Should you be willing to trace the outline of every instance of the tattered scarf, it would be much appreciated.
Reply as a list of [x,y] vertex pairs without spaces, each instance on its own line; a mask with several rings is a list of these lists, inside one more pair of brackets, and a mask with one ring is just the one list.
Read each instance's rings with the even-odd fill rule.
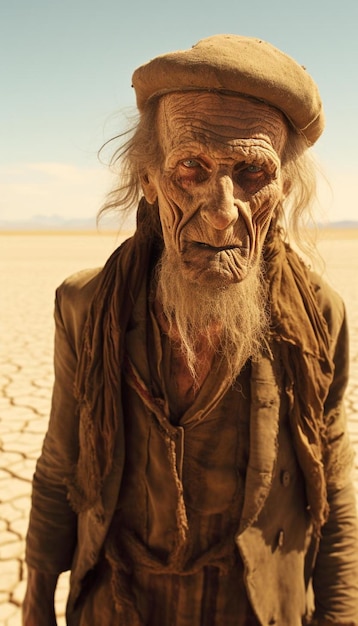
[[[147,278],[153,254],[153,238],[139,219],[136,234],[119,247],[108,260],[101,273],[99,283],[90,308],[83,335],[83,344],[76,373],[75,392],[78,403],[82,434],[78,460],[73,483],[68,485],[70,502],[77,511],[85,510],[100,502],[103,482],[111,470],[121,411],[121,374],[124,355],[124,337],[140,287]],[[271,328],[272,340],[278,343],[286,378],[286,389],[290,402],[290,422],[297,456],[305,477],[307,497],[314,523],[318,529],[326,519],[328,511],[323,459],[325,446],[324,404],[333,375],[333,368],[329,353],[329,336],[326,323],[318,307],[305,265],[291,249],[282,242],[277,229],[273,228],[266,242],[264,255],[271,313]],[[142,199],[138,212],[139,216],[150,209]]]

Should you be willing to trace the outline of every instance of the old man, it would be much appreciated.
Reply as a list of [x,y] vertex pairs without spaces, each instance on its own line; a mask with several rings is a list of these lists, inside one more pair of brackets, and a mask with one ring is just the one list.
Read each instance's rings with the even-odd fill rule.
[[120,165],[120,178],[104,209],[125,211],[139,201],[136,233],[115,252],[101,271],[88,270],[71,277],[57,290],[56,307],[55,380],[51,418],[33,482],[32,510],[27,540],[28,587],[23,608],[24,626],[56,625],[53,600],[58,574],[72,570],[66,622],[71,626],[243,626],[358,625],[358,550],[356,508],[351,478],[352,452],[347,435],[343,398],[347,377],[348,346],[344,308],[338,295],[304,265],[285,240],[285,215],[295,231],[314,195],[314,173],[308,150],[323,131],[324,117],[318,89],[307,71],[285,54],[261,40],[237,36],[214,36],[201,41],[191,49],[160,56],[135,71],[133,81],[140,117],[134,132],[113,157]]

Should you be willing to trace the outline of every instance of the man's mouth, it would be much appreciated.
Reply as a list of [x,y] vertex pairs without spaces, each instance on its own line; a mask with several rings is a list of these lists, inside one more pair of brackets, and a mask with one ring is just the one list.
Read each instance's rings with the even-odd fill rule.
[[217,253],[224,251],[234,250],[238,250],[243,254],[247,253],[248,249],[247,246],[241,246],[236,244],[220,246],[214,246],[210,244],[203,242],[194,242],[194,245],[199,248]]

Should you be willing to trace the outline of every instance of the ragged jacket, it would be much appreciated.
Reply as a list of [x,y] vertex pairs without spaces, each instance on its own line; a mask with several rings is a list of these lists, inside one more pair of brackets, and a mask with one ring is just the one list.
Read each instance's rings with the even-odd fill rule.
[[[252,379],[252,406],[250,416],[250,447],[243,510],[236,540],[245,568],[245,583],[248,596],[261,625],[299,626],[310,619],[313,595],[315,606],[315,616],[321,626],[328,624],[358,626],[358,546],[354,494],[350,476],[352,456],[347,434],[343,403],[343,396],[347,381],[348,347],[344,308],[338,296],[312,273],[312,287],[320,310],[327,324],[330,338],[330,355],[334,365],[334,376],[325,403],[327,451],[325,459],[329,516],[320,530],[320,538],[314,533],[308,505],[302,508],[297,492],[292,443],[289,431],[281,427],[284,409],[287,405],[286,390],[276,368],[277,350],[264,354],[254,369]],[[85,576],[96,564],[118,500],[125,457],[123,423],[119,418],[114,445],[112,466],[103,483],[100,500],[75,513],[69,503],[67,484],[71,482],[81,446],[86,445],[73,387],[79,357],[83,348],[83,330],[91,303],[100,278],[100,271],[82,272],[70,278],[58,289],[56,298],[55,381],[50,422],[34,478],[32,510],[27,540],[27,563],[39,571],[58,573],[71,568],[71,587],[68,608],[68,624]]]

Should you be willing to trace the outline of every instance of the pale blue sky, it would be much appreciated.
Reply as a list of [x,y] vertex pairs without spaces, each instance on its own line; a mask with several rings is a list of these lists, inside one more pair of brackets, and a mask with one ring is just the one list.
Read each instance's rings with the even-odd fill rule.
[[323,197],[330,220],[358,219],[358,203],[355,185],[358,178],[357,126],[358,100],[358,0],[295,0],[259,0],[250,3],[239,0],[209,0],[205,2],[161,0],[60,0],[9,0],[6,6],[3,0],[0,16],[1,79],[0,130],[2,149],[0,155],[0,219],[24,219],[36,214],[59,214],[65,217],[89,217],[95,214],[112,181],[106,170],[98,161],[96,153],[103,141],[123,128],[123,117],[116,116],[119,111],[135,105],[130,76],[134,69],[154,56],[172,50],[189,47],[202,37],[217,33],[237,33],[266,39],[292,56],[307,69],[319,85],[326,112],[327,127],[315,150],[332,185],[333,198]]

